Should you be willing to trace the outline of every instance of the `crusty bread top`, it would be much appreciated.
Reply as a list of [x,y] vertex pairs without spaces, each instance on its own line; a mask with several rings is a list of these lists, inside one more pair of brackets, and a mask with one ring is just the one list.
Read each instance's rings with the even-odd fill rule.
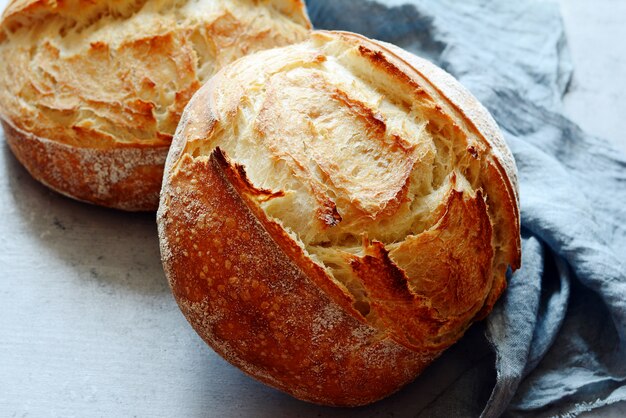
[[101,148],[132,146],[161,146],[169,144],[183,109],[194,92],[222,66],[249,52],[294,42],[304,38],[310,26],[303,2],[298,0],[16,0],[9,4],[2,17],[0,37],[0,61],[4,63],[0,72],[0,115],[20,129],[46,139],[80,147]]
[[[169,187],[191,161],[221,159],[241,176],[239,192],[248,196],[268,218],[285,228],[294,246],[300,247],[325,274],[312,279],[343,307],[401,345],[420,352],[445,348],[457,339],[471,323],[489,311],[504,288],[506,267],[519,268],[520,259],[519,215],[514,163],[493,120],[477,101],[451,77],[431,64],[385,44],[347,32],[315,32],[308,42],[246,56],[219,73],[194,96],[182,117],[167,164],[160,214],[165,217],[169,197],[195,191],[194,185]],[[166,269],[172,241],[181,238],[161,235]]]

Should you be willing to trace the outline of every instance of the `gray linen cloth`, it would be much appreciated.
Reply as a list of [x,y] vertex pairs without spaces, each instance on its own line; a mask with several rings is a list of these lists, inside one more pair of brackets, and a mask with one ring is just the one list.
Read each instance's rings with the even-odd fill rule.
[[626,158],[605,141],[586,134],[561,114],[561,101],[572,72],[558,6],[552,2],[533,0],[405,1],[393,0],[380,3],[362,0],[308,0],[309,13],[316,28],[349,30],[398,45],[431,60],[458,78],[493,114],[515,156],[519,172],[523,243],[523,267],[509,278],[509,288],[485,323],[476,325],[457,346],[453,347],[407,390],[413,393],[420,388],[412,414],[420,416],[536,416],[573,415],[626,399]]

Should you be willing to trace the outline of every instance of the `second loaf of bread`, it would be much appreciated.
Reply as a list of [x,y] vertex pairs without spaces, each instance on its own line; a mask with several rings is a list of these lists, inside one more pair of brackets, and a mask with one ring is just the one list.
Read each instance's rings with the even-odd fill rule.
[[23,0],[13,0],[4,12],[0,26],[0,117],[9,145],[16,156],[35,178],[53,189],[76,199],[127,210],[156,210],[164,163],[171,140],[183,109],[194,92],[221,67],[248,53],[304,40],[310,26],[302,0]]
[[384,397],[416,377],[433,359],[462,336],[471,323],[486,316],[504,289],[506,269],[520,267],[520,237],[515,165],[498,129],[486,110],[446,72],[398,48],[351,33],[316,31],[308,42],[250,55],[225,68],[198,91],[183,114],[167,161],[158,220],[164,268],[179,306],[201,337],[226,359],[258,379],[304,400],[333,405],[360,405]]

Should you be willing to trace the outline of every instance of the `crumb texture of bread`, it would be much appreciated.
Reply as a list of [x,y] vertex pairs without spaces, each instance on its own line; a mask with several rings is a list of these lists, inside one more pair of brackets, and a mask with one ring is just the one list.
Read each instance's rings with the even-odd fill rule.
[[[301,0],[49,0],[17,0],[10,3],[4,12],[0,26],[0,60],[5,63],[0,71],[0,117],[14,128],[46,143],[36,149],[54,149],[48,158],[38,154],[36,158],[49,161],[50,165],[43,168],[30,160],[36,150],[27,149],[27,144],[13,145],[21,139],[16,135],[10,143],[17,157],[36,178],[62,193],[95,203],[127,209],[156,209],[160,184],[158,176],[142,175],[143,171],[161,171],[167,150],[183,110],[193,93],[220,68],[248,53],[303,40],[311,26]],[[61,145],[81,149],[78,164],[69,178],[59,181],[51,174],[68,148]],[[111,149],[119,149],[118,157],[127,151],[129,155],[126,167],[107,162]],[[149,203],[134,202],[140,192],[129,188],[133,184],[150,191]],[[110,172],[125,173],[124,186],[112,180],[99,181]],[[95,177],[80,169],[91,164],[96,159],[103,170]],[[137,155],[153,154],[159,149],[157,160],[136,158]]]
[[350,33],[318,31],[303,43],[257,53],[228,65],[195,94],[184,113],[167,160],[158,218],[164,268],[180,307],[199,334],[221,355],[254,377],[305,400],[329,405],[360,405],[385,397],[410,381],[465,332],[471,324],[487,315],[506,286],[506,270],[520,268],[520,231],[515,164],[492,117],[455,79],[430,63],[390,45]]

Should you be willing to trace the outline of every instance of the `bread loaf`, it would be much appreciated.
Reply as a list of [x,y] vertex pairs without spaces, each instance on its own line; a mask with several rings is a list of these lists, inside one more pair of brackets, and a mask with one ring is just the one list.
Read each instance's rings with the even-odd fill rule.
[[220,68],[247,53],[305,39],[310,25],[302,0],[13,0],[4,12],[0,26],[0,116],[8,142],[15,155],[34,177],[51,188],[74,198],[102,205],[129,210],[156,210],[166,154],[181,113],[193,93]]
[[158,218],[162,256],[165,271],[179,306],[199,335],[225,359],[257,379],[304,400],[329,405],[359,406],[387,396],[415,378],[434,359],[462,336],[471,323],[487,315],[504,289],[506,269],[520,266],[520,232],[516,177],[513,159],[492,117],[454,78],[435,66],[396,47],[351,33],[318,31],[306,42],[249,55],[224,68],[196,93],[183,114],[167,160]]

